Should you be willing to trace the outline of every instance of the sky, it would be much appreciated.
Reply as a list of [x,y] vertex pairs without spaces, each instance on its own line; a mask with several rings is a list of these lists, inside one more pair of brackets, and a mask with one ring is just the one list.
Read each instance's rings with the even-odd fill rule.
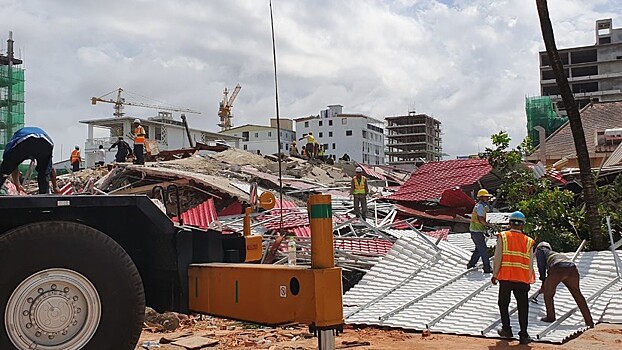
[[[273,0],[278,73],[280,118],[294,118],[317,114],[329,104],[343,104],[345,113],[360,113],[381,120],[386,116],[403,115],[412,110],[433,116],[442,122],[443,148],[448,158],[475,153],[490,145],[490,135],[502,130],[508,132],[516,145],[526,136],[525,97],[539,95],[538,52],[544,49],[534,0]],[[26,124],[43,127],[55,141],[55,160],[66,159],[74,144],[84,145],[88,128],[78,120],[112,117],[112,104],[91,105],[90,97],[103,95],[120,87],[149,99],[127,99],[152,104],[166,104],[202,111],[201,115],[187,115],[190,127],[219,131],[217,112],[224,88],[241,84],[242,88],[233,107],[233,125],[253,124],[268,125],[270,118],[275,116],[275,98],[269,8],[269,0],[0,0],[0,49],[5,50],[8,31],[13,31],[16,51],[26,62]],[[622,7],[617,0],[549,0],[549,9],[559,48],[590,45],[595,43],[594,25],[597,19],[613,18],[614,28],[622,27]],[[157,110],[127,107],[124,111],[130,116],[147,117],[155,115]]]

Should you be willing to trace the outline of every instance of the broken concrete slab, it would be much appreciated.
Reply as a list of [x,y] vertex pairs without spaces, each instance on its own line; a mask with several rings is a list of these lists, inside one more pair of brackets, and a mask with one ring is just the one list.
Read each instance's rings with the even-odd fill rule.
[[181,346],[185,348],[190,350],[199,349],[206,347],[217,345],[219,342],[219,340],[205,337],[197,336],[190,336],[178,339],[172,343],[172,345]]

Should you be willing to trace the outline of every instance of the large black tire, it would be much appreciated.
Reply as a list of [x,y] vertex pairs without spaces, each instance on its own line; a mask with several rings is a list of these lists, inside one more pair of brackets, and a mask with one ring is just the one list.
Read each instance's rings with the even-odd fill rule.
[[[31,224],[16,228],[0,237],[0,310],[4,316],[0,320],[0,350],[18,349],[9,338],[5,320],[13,316],[7,314],[7,303],[22,282],[38,272],[50,269],[74,271],[86,278],[95,289],[99,297],[101,314],[97,328],[91,339],[82,348],[88,350],[133,350],[139,338],[144,319],[145,296],[142,281],[136,266],[122,247],[104,233],[85,225],[71,222],[54,221]],[[52,349],[67,349],[61,344],[57,344]],[[29,297],[30,305],[36,304]],[[71,301],[71,296],[67,293],[67,300]],[[33,328],[29,323],[26,327]],[[45,295],[38,290],[41,296]]]

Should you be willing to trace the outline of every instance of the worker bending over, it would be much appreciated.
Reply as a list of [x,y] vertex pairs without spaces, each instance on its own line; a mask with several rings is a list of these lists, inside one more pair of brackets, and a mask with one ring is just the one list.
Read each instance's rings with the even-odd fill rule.
[[134,152],[136,159],[134,163],[137,164],[144,165],[144,148],[145,138],[146,134],[144,129],[141,125],[140,119],[135,119],[133,125],[134,123],[134,129],[133,133],[134,137]]
[[520,330],[519,334],[520,344],[529,344],[532,340],[527,331],[529,306],[528,295],[530,284],[535,283],[535,274],[533,268],[533,252],[534,240],[523,233],[523,229],[526,219],[523,213],[516,211],[510,215],[509,220],[510,230],[499,234],[495,251],[493,265],[493,276],[490,281],[495,285],[499,282],[498,304],[501,317],[502,327],[498,332],[499,336],[512,339],[513,335],[510,323],[509,312],[510,294],[513,293],[517,303]]
[[315,142],[316,142],[312,132],[310,130],[307,135],[303,136],[300,140],[307,139],[307,142],[305,148],[305,152],[307,157],[312,159],[315,151]]
[[554,298],[558,284],[563,283],[568,289],[575,301],[588,327],[594,327],[594,323],[585,298],[580,290],[579,281],[579,273],[575,264],[566,255],[553,251],[548,242],[540,242],[537,247],[536,253],[537,265],[542,283],[547,316],[541,319],[543,322],[553,322],[556,320],[554,304]]
[[109,147],[109,152],[113,148],[117,147],[117,152],[115,155],[115,161],[119,163],[120,162],[125,162],[127,158],[127,156],[132,154],[132,150],[130,146],[127,142],[124,141],[123,137],[118,137],[118,140]]
[[19,180],[20,175],[18,167],[24,161],[28,159],[34,159],[36,163],[37,178],[39,191],[40,194],[49,194],[49,186],[48,177],[50,177],[52,182],[54,193],[58,192],[55,171],[52,166],[52,158],[54,143],[47,133],[38,127],[25,127],[15,132],[12,137],[6,145],[3,155],[3,160],[0,166],[0,188],[4,183],[10,174],[13,182],[19,192],[25,192]]
[[362,167],[357,167],[355,171],[356,175],[352,179],[351,184],[351,188],[350,192],[353,197],[354,210],[354,214],[358,217],[360,217],[364,220],[366,220],[367,206],[367,195],[369,191],[366,177],[362,175]]

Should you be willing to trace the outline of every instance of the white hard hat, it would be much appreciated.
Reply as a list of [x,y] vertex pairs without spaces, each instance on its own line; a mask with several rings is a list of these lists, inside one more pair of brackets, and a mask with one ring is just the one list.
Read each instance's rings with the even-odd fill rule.
[[362,172],[362,168],[360,167],[356,167],[355,171],[358,173],[358,172]]
[[140,120],[138,119],[134,119],[134,123],[136,123],[140,124]]
[[541,242],[537,245],[537,249],[548,248],[549,250],[553,250],[552,249],[549,243],[544,241],[542,242]]

